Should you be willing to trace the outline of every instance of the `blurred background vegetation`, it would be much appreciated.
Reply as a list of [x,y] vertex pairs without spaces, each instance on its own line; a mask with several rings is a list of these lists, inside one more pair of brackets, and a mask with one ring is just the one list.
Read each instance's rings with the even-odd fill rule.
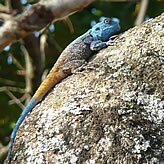
[[[120,19],[121,28],[121,32],[122,32],[136,25],[136,20],[139,14],[142,2],[143,1],[128,0],[100,0],[96,1],[89,6],[83,10],[69,17],[69,19],[49,24],[49,25],[42,30],[38,32],[33,33],[29,38],[16,42],[10,46],[7,46],[0,55],[0,155],[1,153],[1,149],[7,145],[9,141],[11,132],[19,116],[25,105],[40,83],[42,78],[43,80],[46,75],[51,68],[62,51],[70,42],[90,28],[90,26],[102,16],[112,17],[116,17]],[[163,12],[164,7],[164,0],[148,0],[148,5],[145,10],[147,11],[144,15],[144,20],[155,17],[159,15]],[[20,0],[20,2],[22,9],[28,7],[37,1],[33,0]],[[6,0],[0,0],[0,4],[6,5],[10,1]],[[34,76],[30,76],[30,71],[34,72]],[[35,64],[39,67],[40,68],[35,68]],[[0,157],[0,164],[1,162],[1,155]],[[18,0],[14,1],[18,3]],[[37,48],[41,48],[38,51]],[[39,55],[35,55],[36,52]],[[31,71],[30,68],[34,68]]]

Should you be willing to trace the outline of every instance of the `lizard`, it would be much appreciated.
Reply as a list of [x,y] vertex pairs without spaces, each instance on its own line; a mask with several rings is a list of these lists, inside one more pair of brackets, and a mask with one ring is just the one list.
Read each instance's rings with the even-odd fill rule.
[[111,18],[103,17],[103,20],[99,22],[92,27],[87,32],[80,36],[68,45],[63,51],[54,65],[50,72],[46,78],[41,84],[27,105],[21,114],[16,123],[15,127],[12,132],[10,141],[9,145],[8,158],[10,158],[11,153],[15,138],[18,130],[25,118],[32,110],[43,98],[54,86],[68,76],[72,74],[73,71],[79,68],[85,63],[89,60],[89,59],[94,53],[95,52],[100,50],[108,46],[110,41],[110,39],[114,34],[120,30],[119,20],[116,18]]

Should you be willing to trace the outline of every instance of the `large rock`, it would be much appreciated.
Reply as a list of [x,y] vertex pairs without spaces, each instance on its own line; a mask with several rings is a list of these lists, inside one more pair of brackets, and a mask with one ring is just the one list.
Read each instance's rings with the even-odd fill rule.
[[103,164],[107,163],[116,164],[143,163],[164,163],[164,43],[164,13],[161,16],[147,21],[141,25],[133,28],[120,35],[115,41],[114,46],[110,46],[96,54],[85,67],[83,71],[72,75],[65,79],[52,90],[41,103],[37,105],[23,123],[17,134],[13,150],[13,154],[12,163],[37,163],[42,164],[46,163],[65,164],[70,163]]

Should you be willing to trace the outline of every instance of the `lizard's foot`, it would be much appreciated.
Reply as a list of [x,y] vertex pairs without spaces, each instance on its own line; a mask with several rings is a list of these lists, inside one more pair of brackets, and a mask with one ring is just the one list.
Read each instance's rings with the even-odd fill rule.
[[119,38],[118,37],[118,35],[114,35],[109,38],[109,41],[106,42],[106,45],[109,46],[113,46],[114,44],[115,39]]

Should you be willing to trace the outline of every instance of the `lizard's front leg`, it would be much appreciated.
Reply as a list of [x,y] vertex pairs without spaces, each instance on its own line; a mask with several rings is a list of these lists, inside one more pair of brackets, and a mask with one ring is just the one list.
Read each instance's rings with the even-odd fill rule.
[[97,51],[102,49],[110,45],[113,45],[114,41],[114,39],[118,37],[117,35],[113,35],[115,36],[111,36],[107,42],[102,42],[104,41],[98,40],[92,41],[90,45],[90,49],[93,51]]
[[104,42],[100,40],[95,40],[97,41],[92,41],[90,45],[90,49],[93,51],[97,51],[102,49],[108,46],[107,45],[106,43],[108,42]]

